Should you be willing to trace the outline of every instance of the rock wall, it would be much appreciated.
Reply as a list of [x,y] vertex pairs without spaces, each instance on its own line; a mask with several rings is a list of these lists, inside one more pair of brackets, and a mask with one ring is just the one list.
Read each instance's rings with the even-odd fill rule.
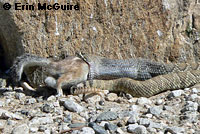
[[[5,61],[7,66],[11,65],[13,60],[16,56],[26,52],[35,54],[46,57],[51,56],[58,56],[66,53],[73,54],[77,51],[82,51],[103,56],[122,59],[122,58],[139,57],[152,59],[157,61],[172,62],[191,60],[196,61],[200,60],[200,1],[198,0],[115,0],[94,0],[74,0],[69,5],[78,5],[80,10],[39,10],[35,8],[34,10],[15,10],[15,3],[8,0],[0,0],[0,6],[1,10],[0,15],[0,43]],[[26,5],[34,5],[36,8],[39,0],[18,0],[18,3]],[[10,10],[3,10],[3,4],[9,2],[12,6]],[[56,0],[45,0],[42,2],[49,4],[53,4]],[[57,0],[57,2],[61,5],[67,4],[66,1]]]

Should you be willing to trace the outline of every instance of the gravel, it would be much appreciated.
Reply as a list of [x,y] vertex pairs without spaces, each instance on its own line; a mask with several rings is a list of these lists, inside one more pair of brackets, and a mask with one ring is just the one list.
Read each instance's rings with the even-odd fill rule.
[[1,90],[3,91],[0,98],[0,133],[24,134],[28,133],[32,134],[36,133],[53,134],[65,133],[74,134],[125,134],[129,133],[146,134],[150,133],[155,134],[183,134],[192,133],[197,134],[200,130],[200,89],[196,88],[186,88],[183,90],[177,90],[165,92],[149,98],[142,97],[138,98],[133,97],[129,94],[124,94],[122,95],[110,92],[104,92],[99,95],[95,94],[86,96],[82,95],[75,96],[71,95],[66,95],[65,97],[59,98],[51,94],[47,97],[39,96],[35,97],[36,93],[32,94],[17,90],[11,89],[7,90]]

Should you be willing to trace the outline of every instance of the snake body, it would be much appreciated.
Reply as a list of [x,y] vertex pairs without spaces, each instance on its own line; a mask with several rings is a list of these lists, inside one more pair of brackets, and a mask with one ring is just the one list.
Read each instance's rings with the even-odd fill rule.
[[[74,90],[74,94],[91,92],[95,91],[99,89],[106,89],[112,91],[121,91],[126,92],[132,95],[132,96],[141,97],[141,96],[150,97],[157,94],[167,90],[172,90],[189,87],[194,85],[200,82],[200,68],[199,63],[176,63],[172,64],[172,63],[168,64],[155,62],[142,59],[115,60],[107,59],[103,57],[85,54],[81,53],[77,55],[90,65],[91,80],[93,80],[92,85],[86,85],[85,89],[81,90]],[[120,79],[112,80],[115,78],[119,78]],[[145,80],[143,81],[136,81],[138,80]]]
[[150,97],[165,91],[169,90],[173,90],[183,88],[190,87],[200,82],[200,71],[198,70],[194,70],[190,71],[174,73],[170,73],[165,75],[160,75],[144,81],[140,81],[134,80],[130,78],[122,78],[114,80],[94,80],[91,88],[89,84],[88,83],[84,89],[78,90],[78,89],[74,91],[74,94],[86,93],[91,92],[95,92],[99,91],[103,89],[111,91],[120,91],[128,93],[136,97]]

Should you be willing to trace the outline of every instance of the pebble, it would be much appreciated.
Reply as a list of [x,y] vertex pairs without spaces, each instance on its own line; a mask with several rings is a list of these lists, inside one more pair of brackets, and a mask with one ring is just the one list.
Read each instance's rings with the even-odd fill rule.
[[16,93],[15,95],[16,99],[19,99],[20,100],[25,97],[25,94],[23,93]]
[[174,111],[173,107],[164,105],[163,108],[163,110],[172,111]]
[[7,122],[8,125],[13,126],[17,124],[17,121],[13,120],[10,120],[10,118]]
[[107,101],[112,101],[112,102],[117,100],[118,98],[117,94],[113,93],[109,93],[106,98]]
[[155,128],[161,130],[163,130],[163,125],[160,123],[158,123],[151,121],[149,122],[149,126],[147,127],[151,128]]
[[161,99],[157,99],[156,101],[156,105],[161,105],[163,102],[163,100]]
[[136,105],[133,105],[130,107],[131,111],[139,112],[142,108],[140,106]]
[[31,121],[30,119],[29,125],[40,124],[41,125],[50,124],[54,122],[52,117],[50,116],[46,116],[48,117],[34,117]]
[[198,92],[197,88],[192,88],[192,91],[190,91],[194,94],[197,94],[199,91]]
[[129,124],[133,124],[137,123],[137,122],[139,119],[138,115],[135,114],[133,115],[128,119],[127,123]]
[[149,126],[150,122],[150,120],[146,118],[140,118],[138,122],[139,124],[144,126],[147,127]]
[[146,114],[145,117],[150,118],[154,117],[153,116],[152,114]]
[[166,132],[175,133],[176,134],[185,133],[185,129],[181,127],[180,127],[172,126],[174,127],[169,127],[164,131]]
[[147,134],[147,132],[146,127],[145,127],[141,125],[133,124],[129,124],[127,128],[127,131],[131,133],[140,134]]
[[108,111],[109,112],[104,112],[99,115],[96,120],[98,122],[105,121],[109,121],[117,119],[118,115],[114,112]]
[[23,118],[23,117],[17,114],[15,114],[3,109],[0,109],[0,119],[6,119],[10,118],[13,119],[22,120]]
[[65,100],[64,103],[64,107],[68,110],[70,111],[79,113],[83,111],[84,109],[84,107],[83,107],[77,103],[76,104],[73,100],[67,99],[69,100]]
[[116,132],[118,133],[116,134],[125,134],[124,130],[123,132],[121,128],[117,128]]
[[69,115],[65,115],[63,118],[63,121],[66,123],[70,123],[72,119],[72,115],[71,114],[67,114]]
[[152,107],[148,109],[148,113],[150,113],[156,116],[160,116],[160,114],[161,114],[163,110],[162,111],[161,107],[157,106],[153,106],[155,107]]
[[8,92],[4,92],[3,95],[4,96],[6,96],[6,98],[13,98],[11,97],[15,96],[16,92],[12,91],[6,91]]
[[97,95],[92,95],[94,96],[88,96],[84,97],[84,99],[87,103],[91,104],[95,104],[100,101],[101,101],[101,96]]
[[138,100],[136,102],[137,105],[143,105],[148,104],[152,104],[152,101],[147,98],[143,97],[142,97],[138,98]]
[[69,127],[72,128],[77,128],[85,126],[87,124],[81,123],[73,123],[75,124],[70,124]]
[[4,101],[0,101],[0,107],[4,107],[5,106],[5,102]]
[[175,90],[171,92],[168,96],[170,98],[178,97],[182,95],[184,92],[183,90]]
[[93,129],[95,132],[95,134],[108,134],[106,130],[102,127],[93,122],[92,122],[87,125],[92,128],[93,128]]
[[199,96],[197,94],[193,94],[189,97],[191,101],[195,101],[195,98],[196,100]]
[[31,98],[26,100],[26,104],[33,104],[37,102],[35,98]]
[[109,132],[114,133],[117,129],[118,128],[117,125],[109,123],[106,123],[105,125],[105,129],[111,131]]
[[88,127],[84,127],[80,130],[82,131],[78,134],[95,134],[95,132],[92,128]]
[[12,134],[29,134],[29,128],[27,124],[23,124],[21,125],[16,127],[12,130]]
[[42,111],[48,113],[50,113],[54,111],[54,107],[53,106],[48,104],[44,104],[42,108]]
[[48,100],[46,101],[56,101],[56,96],[52,95],[46,99]]
[[197,111],[198,109],[198,103],[197,102],[187,101],[185,106],[181,111],[181,112],[190,111]]
[[30,127],[29,130],[30,132],[35,133],[40,129],[37,127]]

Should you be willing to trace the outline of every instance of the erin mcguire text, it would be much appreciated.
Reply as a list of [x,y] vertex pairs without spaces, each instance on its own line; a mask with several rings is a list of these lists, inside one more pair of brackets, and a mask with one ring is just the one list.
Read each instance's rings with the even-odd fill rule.
[[79,4],[73,5],[68,3],[66,4],[60,4],[58,3],[50,4],[45,3],[41,4],[43,3],[38,3],[36,8],[35,5],[31,5],[27,3],[25,5],[20,3],[15,3],[15,10],[36,10],[34,9],[41,10],[78,10],[80,9]]

